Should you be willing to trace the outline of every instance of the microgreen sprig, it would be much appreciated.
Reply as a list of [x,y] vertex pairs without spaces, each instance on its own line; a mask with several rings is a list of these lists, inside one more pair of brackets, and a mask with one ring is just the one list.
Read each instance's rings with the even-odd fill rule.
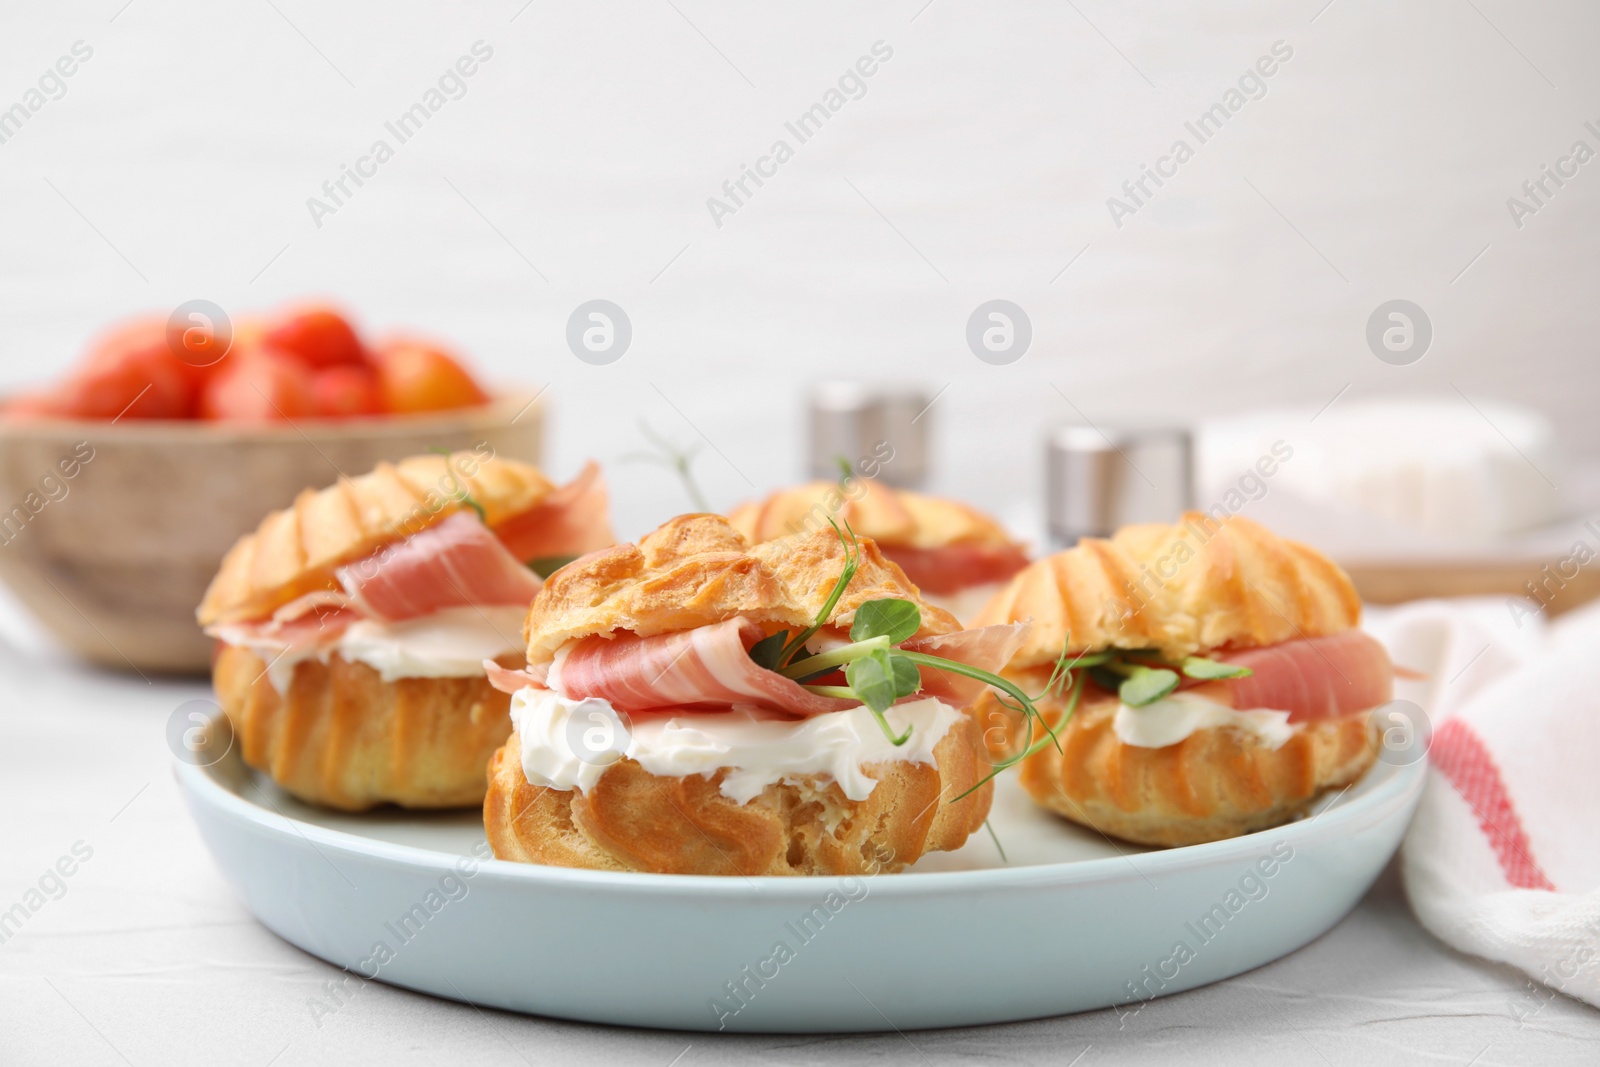
[[1144,707],[1168,696],[1178,688],[1183,677],[1199,681],[1228,680],[1246,677],[1253,673],[1251,669],[1197,656],[1188,656],[1177,662],[1166,659],[1154,650],[1135,649],[1108,651],[1090,674],[1104,689],[1117,693],[1121,702],[1131,707]]
[[698,444],[683,449],[655,431],[641,419],[639,425],[641,433],[652,445],[653,451],[629,452],[622,457],[624,461],[646,462],[666,467],[674,471],[695,510],[699,512],[713,511],[693,475],[692,464],[699,450]]
[[[1053,744],[1060,751],[1059,733],[1077,709],[1091,679],[1102,688],[1118,694],[1119,701],[1132,707],[1144,707],[1170,694],[1180,685],[1179,675],[1201,681],[1234,679],[1250,676],[1251,669],[1191,655],[1174,664],[1153,650],[1106,650],[1069,657],[1067,639],[1043,689],[1034,702],[1058,695],[1064,686],[1068,692],[1062,713],[1053,723],[1029,708],[1000,697],[1002,706],[1025,716],[1026,733],[1019,751],[994,766],[990,773],[955,799],[961,799],[1006,770]],[[1046,736],[1034,739],[1034,718],[1044,727]]]
[[[788,678],[801,682],[808,691],[827,697],[858,700],[873,713],[886,737],[897,747],[906,743],[911,735],[911,727],[896,735],[885,714],[895,702],[922,690],[922,666],[972,678],[990,685],[1012,699],[1030,721],[1039,714],[1028,694],[1005,678],[965,663],[898,647],[921,630],[921,611],[915,602],[894,597],[865,602],[856,609],[849,643],[812,654],[804,646],[826,624],[859,568],[861,555],[859,542],[847,521],[843,530],[829,520],[845,549],[845,562],[838,580],[810,626],[793,635],[782,629],[756,643],[749,652],[755,662]],[[846,685],[805,684],[842,668]]]
[[1053,745],[1059,750],[1059,733],[1066,725],[1078,707],[1087,684],[1087,674],[1067,672],[1072,679],[1063,711],[1053,724],[1041,716],[1039,721],[1045,726],[1046,736],[1034,741],[1032,737],[1031,720],[1029,724],[1029,733],[1021,750],[994,766],[986,776],[970,788],[955,798],[959,800],[975,791],[1007,769],[1026,760],[1041,751],[1048,745]]
[[835,455],[835,463],[840,473],[838,481],[841,492],[849,492],[849,482],[855,475],[854,469],[850,461],[844,455]]
[[[1240,678],[1252,673],[1246,668],[1192,655],[1173,663],[1151,649],[1085,651],[1072,656],[1067,639],[1040,694],[1031,696],[1008,678],[962,662],[899,647],[921,629],[921,610],[914,601],[888,597],[857,606],[848,643],[813,653],[805,646],[825,626],[860,568],[861,545],[847,521],[842,529],[831,517],[829,521],[844,548],[846,559],[836,582],[810,625],[794,634],[783,628],[757,642],[748,652],[756,663],[804,686],[808,691],[825,697],[860,701],[871,712],[887,739],[896,746],[904,745],[913,733],[910,725],[897,735],[885,713],[898,701],[922,691],[921,668],[940,670],[980,681],[997,691],[999,704],[1024,718],[1026,731],[1020,751],[993,766],[989,774],[954,799],[960,801],[1004,771],[1051,745],[1061,751],[1060,734],[1080,704],[1091,680],[1133,707],[1144,707],[1176,691],[1183,676],[1200,682]],[[1064,696],[1062,711],[1050,721],[1038,708],[1038,701]],[[843,669],[845,685],[821,684],[821,680]],[[1035,738],[1036,722],[1045,735]]]
[[1220,662],[1197,656],[1188,656],[1182,661],[1180,668],[1187,677],[1198,680],[1223,680],[1240,678],[1249,676],[1254,672],[1248,668]]
[[[1024,717],[1026,732],[1021,749],[1016,753],[994,765],[989,773],[953,800],[961,800],[1007,770],[1052,744],[1060,752],[1059,731],[1067,724],[1081,700],[1086,684],[1087,669],[1106,662],[1107,653],[1083,653],[1069,659],[1067,647],[1070,643],[1069,637],[1056,660],[1046,683],[1038,695],[1021,703],[998,697],[1002,706]],[[1067,699],[1062,713],[1053,724],[1038,711],[1035,703],[1059,694],[1063,686],[1067,688]],[[1034,724],[1036,720],[1044,728],[1045,736],[1034,741]]]
[[[859,542],[847,522],[844,530],[849,534],[849,541],[845,548],[845,562],[839,578],[811,625],[797,634],[782,646],[777,658],[778,667],[787,666],[804,647],[809,640],[826,624],[846,589],[859,569],[860,559]],[[843,543],[846,535],[830,517],[828,522]]]

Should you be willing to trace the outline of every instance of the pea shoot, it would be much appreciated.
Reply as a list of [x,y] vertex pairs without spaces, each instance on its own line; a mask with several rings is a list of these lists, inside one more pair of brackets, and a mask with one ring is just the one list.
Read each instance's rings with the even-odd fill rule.
[[[829,519],[846,552],[842,572],[811,625],[795,633],[783,628],[757,642],[748,652],[756,663],[804,686],[809,691],[825,697],[856,700],[869,709],[891,744],[902,746],[911,738],[912,726],[897,735],[885,715],[891,705],[922,690],[921,667],[977,679],[997,691],[997,702],[1023,719],[1026,732],[1018,752],[994,765],[990,773],[953,800],[963,799],[1003,772],[1052,744],[1060,751],[1059,733],[1080,705],[1090,680],[1132,707],[1145,707],[1175,692],[1184,677],[1201,682],[1248,677],[1250,669],[1192,655],[1175,662],[1147,649],[1114,649],[1070,655],[1066,641],[1040,694],[1031,696],[1009,679],[966,663],[899,647],[921,630],[921,610],[915,602],[895,597],[869,601],[857,607],[847,643],[814,653],[805,646],[826,624],[860,567],[860,543],[846,521],[844,529]],[[1037,705],[1048,698],[1061,701],[1061,711],[1051,723]],[[819,684],[842,670],[845,684]],[[1045,735],[1036,739],[1036,723]]]
[[[843,530],[829,520],[845,547],[846,559],[839,578],[810,626],[792,635],[786,630],[777,631],[751,647],[750,656],[759,664],[802,684],[807,690],[822,696],[858,700],[871,711],[885,735],[896,747],[905,744],[911,737],[911,726],[897,735],[884,714],[898,701],[922,690],[922,666],[979,680],[1004,693],[1029,720],[1040,717],[1032,699],[1014,683],[994,673],[955,660],[899,647],[921,630],[921,609],[911,600],[888,598],[865,602],[856,609],[849,643],[814,654],[804,646],[825,625],[860,567],[860,544],[847,522]],[[817,680],[843,669],[845,685],[815,684]]]

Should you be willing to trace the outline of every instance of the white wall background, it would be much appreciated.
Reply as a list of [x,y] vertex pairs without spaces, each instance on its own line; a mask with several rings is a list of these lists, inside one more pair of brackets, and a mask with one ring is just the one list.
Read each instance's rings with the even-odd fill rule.
[[[1522,183],[1600,125],[1600,10],[1590,3],[1451,0],[1143,4],[1011,2],[734,4],[695,0],[314,4],[306,0],[100,2],[9,5],[0,17],[0,109],[15,101],[78,39],[95,55],[0,151],[0,387],[47,378],[67,368],[90,332],[117,316],[205,296],[238,313],[314,292],[341,298],[370,328],[417,327],[456,342],[496,381],[551,383],[551,472],[566,476],[590,453],[609,463],[621,531],[634,536],[686,502],[662,470],[618,460],[641,447],[640,418],[682,442],[709,438],[697,468],[714,503],[725,506],[800,473],[803,389],[818,376],[865,376],[949,387],[934,408],[936,486],[1003,510],[1038,491],[1043,428],[1085,417],[1187,420],[1267,402],[1308,402],[1400,391],[1519,401],[1551,412],[1572,450],[1600,452],[1596,357],[1600,161],[1590,164],[1519,230],[1504,203]],[[870,84],[720,229],[704,203],[880,39],[895,51]],[[1280,39],[1294,57],[1137,215],[1116,228],[1105,202]],[[316,228],[305,202],[480,39],[494,57],[343,209]],[[989,367],[967,351],[963,327],[976,304],[998,296],[1018,302],[1034,322],[1034,347],[1014,366]],[[1432,351],[1410,368],[1380,364],[1363,341],[1369,312],[1395,296],[1422,304],[1437,330]],[[562,339],[570,311],[595,296],[623,305],[634,323],[634,347],[610,367],[581,364]]]

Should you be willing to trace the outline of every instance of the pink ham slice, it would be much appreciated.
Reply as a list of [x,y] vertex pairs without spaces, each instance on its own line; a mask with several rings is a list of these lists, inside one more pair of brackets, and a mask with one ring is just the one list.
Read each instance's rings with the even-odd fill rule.
[[335,571],[342,590],[316,590],[280,607],[269,619],[214,627],[210,632],[231,645],[317,646],[336,641],[346,627],[364,617],[392,622],[415,618],[446,608],[474,606],[528,605],[542,585],[471,513],[456,513],[438,524]]
[[487,678],[492,687],[502,692],[513,695],[523,688],[535,687],[541,688],[546,687],[549,665],[545,664],[536,669],[513,669],[505,667],[491,659],[485,659],[482,664]]
[[560,666],[558,686],[568,698],[598,697],[627,712],[672,708],[726,710],[735,705],[754,706],[797,716],[811,716],[858,706],[858,701],[829,698],[808,692],[798,683],[757,665],[748,654],[749,647],[766,635],[760,626],[748,618],[738,617],[690,630],[643,638],[625,632],[609,638],[594,635],[575,644]]
[[1292,722],[1315,721],[1369,710],[1392,700],[1394,668],[1383,645],[1362,631],[1350,630],[1335,635],[1294,640],[1272,646],[1214,655],[1210,658],[1252,669],[1251,677],[1203,684],[1191,690],[1239,710],[1266,709],[1288,711]]
[[475,516],[459,511],[443,521],[354,564],[339,568],[335,574],[351,605],[367,617],[390,621],[416,618],[445,608],[469,606],[529,605],[542,584]]
[[360,614],[350,609],[321,603],[302,605],[297,600],[270,619],[255,622],[224,624],[210,628],[207,632],[226,643],[238,646],[319,648],[336,642],[348,626],[360,618]]
[[571,483],[557,489],[536,507],[502,522],[494,532],[516,559],[525,562],[545,558],[578,556],[613,545],[615,541],[608,519],[608,493],[599,465],[591,459]]
[[268,619],[211,628],[212,634],[231,644],[318,645],[334,641],[350,623],[364,617],[396,622],[451,607],[529,605],[541,586],[540,579],[523,565],[522,560],[590,553],[615,543],[607,516],[607,491],[598,465],[591,460],[571,483],[556,490],[538,506],[508,520],[491,534],[474,516],[462,510],[433,526],[335,571],[341,590],[316,590],[282,606]]
[[[568,698],[598,697],[627,712],[672,708],[726,710],[737,705],[752,706],[803,717],[858,707],[860,701],[820,696],[749,659],[749,648],[765,635],[759,624],[739,617],[692,630],[643,638],[624,633],[614,637],[589,637],[575,645],[561,664],[557,683]],[[991,671],[1003,665],[1021,643],[1026,627],[1018,623],[905,642],[903,648],[962,662]],[[984,689],[984,682],[924,666],[922,696],[935,696],[958,707],[965,707]]]

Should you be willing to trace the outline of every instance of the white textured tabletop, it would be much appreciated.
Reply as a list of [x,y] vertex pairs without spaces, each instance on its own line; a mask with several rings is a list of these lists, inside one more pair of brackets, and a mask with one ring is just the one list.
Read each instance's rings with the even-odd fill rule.
[[[257,924],[207,855],[176,788],[164,730],[174,707],[207,692],[205,685],[94,671],[71,663],[36,644],[8,605],[1,615],[0,802],[7,813],[0,877],[0,913],[20,901],[66,855],[71,876],[47,878],[44,903],[0,943],[0,1062],[24,1064],[275,1064],[589,1063],[650,1065],[993,1062],[1091,1065],[1147,1061],[1242,1064],[1593,1063],[1600,1038],[1600,1012],[1530,985],[1518,972],[1455,954],[1416,925],[1392,867],[1351,915],[1321,939],[1283,960],[1212,987],[1149,1002],[1135,1012],[1108,1011],[986,1028],[845,1036],[732,1036],[639,1031],[504,1014],[368,983],[330,1015],[325,984],[342,973],[284,942]],[[959,948],[952,949],[952,980],[959,980]]]
[[[1395,391],[1520,402],[1548,413],[1575,453],[1600,448],[1593,337],[1600,179],[1580,176],[1528,219],[1506,205],[1596,123],[1595,5],[1278,0],[1231,4],[827,2],[787,5],[480,0],[459,4],[90,0],[10,6],[0,19],[1,112],[79,43],[94,56],[0,145],[0,384],[7,389],[62,374],[93,331],[115,317],[205,296],[240,315],[315,291],[346,300],[373,330],[414,327],[458,343],[492,379],[551,384],[550,470],[565,478],[589,455],[607,463],[622,536],[635,537],[684,503],[676,483],[638,461],[641,422],[703,449],[697,473],[718,508],[790,479],[800,470],[801,392],[817,377],[848,375],[917,382],[935,396],[933,487],[994,509],[1038,495],[1040,434],[1061,421],[1188,420],[1271,402],[1319,405]],[[486,1012],[372,984],[321,1025],[311,1006],[337,972],[261,928],[211,862],[175,790],[164,733],[169,714],[202,686],[90,671],[37,648],[19,621],[0,610],[0,917],[34,891],[41,905],[0,942],[0,1064],[669,1063],[861,1062],[1596,1063],[1600,1012],[1532,990],[1519,973],[1452,953],[1416,925],[1392,871],[1334,931],[1287,959],[1216,986],[1113,1012],[970,1030],[841,1037],[722,1037],[622,1030]],[[495,58],[331,218],[307,206],[477,41]],[[730,218],[707,206],[879,41],[895,57]],[[1276,45],[1294,57],[1131,219],[1110,204]],[[1399,296],[1426,306],[1439,338],[1428,360],[1400,368],[1375,359],[1362,330],[1377,305]],[[599,296],[620,302],[638,330],[627,360],[595,368],[569,354],[562,329],[576,305]],[[999,368],[975,360],[963,330],[977,304],[1000,296],[1024,306],[1037,338],[1023,363]]]

